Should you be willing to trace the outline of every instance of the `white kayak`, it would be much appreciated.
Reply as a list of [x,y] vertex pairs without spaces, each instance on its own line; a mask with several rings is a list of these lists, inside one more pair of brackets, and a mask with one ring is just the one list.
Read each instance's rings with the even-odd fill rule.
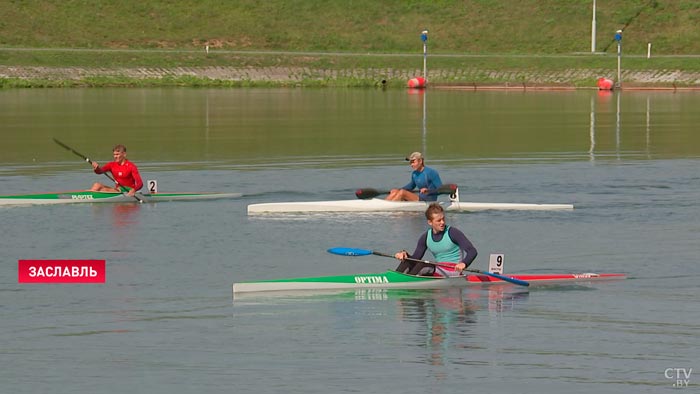
[[[376,198],[368,200],[346,200],[302,202],[265,203],[248,205],[247,210],[248,214],[273,213],[333,212],[403,212],[424,211],[430,203],[424,202],[402,202],[388,201]],[[573,204],[544,204],[522,203],[490,203],[447,201],[440,203],[446,211],[462,211],[466,212],[492,210],[538,210],[542,211],[563,210],[574,210]]]
[[[370,199],[340,200],[326,201],[264,203],[247,205],[247,214],[284,213],[327,212],[405,212],[424,211],[431,202],[423,202],[389,201],[378,198]],[[509,203],[487,202],[460,202],[458,192],[450,196],[449,201],[439,202],[446,211],[453,211],[472,212],[490,210],[523,210],[550,211],[573,210],[574,206],[570,204]]]

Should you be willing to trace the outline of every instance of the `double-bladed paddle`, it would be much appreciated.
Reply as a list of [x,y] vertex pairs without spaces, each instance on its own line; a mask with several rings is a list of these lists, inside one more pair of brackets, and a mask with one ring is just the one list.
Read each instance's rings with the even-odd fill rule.
[[[356,190],[355,194],[358,199],[369,199],[377,197],[377,196],[390,193],[390,190],[379,190],[372,188],[364,188]],[[446,194],[453,194],[457,189],[457,184],[445,184],[436,189],[429,190],[427,194],[439,194],[437,195]]]
[[[91,164],[94,162],[91,159],[84,155],[78,152],[72,148],[53,137],[53,141],[60,146],[70,151],[76,155],[76,156],[80,157],[85,161]],[[119,185],[119,184],[111,175],[106,172],[102,173],[116,184]],[[131,196],[136,199],[140,203],[144,202],[142,199],[135,195]],[[128,195],[125,191],[123,195]]]
[[[394,258],[394,255],[387,254],[381,252],[363,249],[340,247],[329,248],[327,252],[338,255],[351,256],[355,257],[358,256],[377,255],[378,256]],[[500,279],[507,282],[522,286],[529,286],[529,282],[506,276],[490,272],[466,268],[464,271],[485,275]],[[430,261],[411,258],[406,259],[410,261],[419,262],[439,266],[447,266],[440,263]]]

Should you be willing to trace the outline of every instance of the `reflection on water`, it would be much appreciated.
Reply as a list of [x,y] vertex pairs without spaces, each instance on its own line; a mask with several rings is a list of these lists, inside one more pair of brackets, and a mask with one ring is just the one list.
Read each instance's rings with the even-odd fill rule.
[[[52,142],[53,137],[79,142],[81,152],[96,155],[98,160],[109,160],[109,154],[103,137],[94,134],[95,128],[120,135],[121,142],[130,147],[130,157],[147,169],[153,163],[171,163],[181,168],[207,162],[218,168],[258,168],[273,163],[287,168],[301,159],[311,165],[326,166],[338,160],[353,160],[359,166],[370,160],[377,164],[399,165],[396,159],[411,151],[422,150],[433,160],[462,161],[501,158],[566,156],[570,158],[613,151],[621,156],[649,150],[649,154],[699,154],[698,134],[692,131],[700,120],[697,112],[689,110],[700,105],[700,95],[686,94],[629,92],[609,92],[536,92],[516,95],[506,92],[465,92],[413,90],[408,94],[404,91],[251,89],[117,90],[107,89],[74,91],[36,90],[0,92],[0,106],[8,110],[0,113],[0,123],[12,126],[3,128],[5,148],[0,158],[2,166],[37,166],[32,172],[51,172],[58,163],[74,163],[74,169],[82,165]],[[642,136],[645,120],[649,130],[660,136],[652,147]],[[589,132],[594,140],[589,142],[581,140],[582,132]],[[615,134],[611,145],[602,139]],[[427,126],[430,117],[430,133]]]
[[[621,138],[621,93],[615,93],[609,90],[599,90],[597,93],[597,99],[604,105],[614,97],[616,102],[615,121],[615,148],[614,150],[617,160],[620,160]],[[596,107],[594,99],[595,95],[591,97],[590,130],[590,142],[589,153],[590,161],[595,161],[596,133]]]
[[647,96],[646,101],[646,126],[645,130],[646,132],[646,155],[648,159],[650,156],[650,146],[651,116],[651,111],[650,98],[651,97]]
[[420,103],[419,105],[422,110],[422,115],[421,142],[420,149],[416,145],[416,148],[410,151],[420,150],[425,156],[429,156],[430,154],[427,144],[428,137],[427,130],[427,89],[407,89],[406,93],[407,92],[409,100],[414,100],[416,97]]
[[120,203],[108,204],[90,204],[93,217],[97,222],[103,222],[104,227],[102,231],[109,233],[109,245],[105,245],[105,251],[112,253],[111,258],[128,257],[131,252],[131,246],[136,239],[138,232],[134,229],[140,225],[142,204],[134,203]]
[[514,310],[517,305],[525,302],[531,293],[527,290],[499,286],[495,286],[488,289],[488,309],[490,312],[498,314],[504,312]]
[[[596,112],[595,107],[595,102],[596,96],[592,95],[590,103],[590,130],[589,128],[590,141],[589,156],[591,162],[595,160],[594,150],[595,152],[595,120],[596,120],[595,116]],[[607,92],[600,90],[599,92]]]
[[[597,123],[601,118],[597,117],[597,113],[603,112],[599,107],[606,107],[613,97],[615,100],[615,123],[614,127],[615,137],[615,158],[620,161],[626,149],[623,146],[622,136],[623,128],[622,116],[624,115],[622,109],[622,92],[602,91],[597,92],[597,96],[591,96],[590,107],[590,118],[589,135],[590,139],[589,152],[589,161],[596,161],[596,154],[605,153],[596,151],[596,144],[597,132],[596,134]],[[639,148],[639,152],[644,152],[645,159],[651,159],[653,151],[651,142],[652,118],[652,113],[651,96],[647,95],[645,100],[644,123],[644,146]],[[631,125],[629,128],[630,139],[639,139],[634,135],[637,129],[641,130],[641,126]],[[634,117],[634,109],[631,109],[632,113],[630,117]]]
[[[349,301],[384,301],[389,302],[411,300],[415,299],[421,302],[428,300],[439,300],[439,302],[429,301],[437,307],[444,307],[448,309],[453,309],[457,306],[466,310],[476,308],[483,308],[482,302],[490,308],[502,312],[512,310],[518,301],[523,301],[527,299],[528,291],[511,286],[489,286],[487,287],[475,287],[440,289],[399,289],[365,288],[353,290],[299,290],[264,292],[239,293],[234,296],[234,304],[242,305],[255,304],[280,304],[310,301],[315,302],[323,302],[340,300]],[[406,321],[415,320],[409,309],[402,313]]]
[[[432,293],[430,296],[402,298],[399,301],[399,311],[401,319],[408,322],[419,323],[413,339],[409,336],[408,343],[420,347],[425,347],[426,351],[421,362],[432,366],[443,366],[447,364],[446,356],[448,348],[460,342],[462,338],[471,337],[470,326],[477,322],[475,312],[479,307],[476,302],[465,298],[462,289],[455,288]],[[442,379],[439,371],[436,379]]]
[[[447,364],[447,352],[454,347],[468,349],[475,336],[472,328],[477,322],[477,311],[488,310],[491,317],[510,312],[528,301],[529,291],[511,286],[489,286],[491,287],[414,290],[386,289],[359,289],[352,291],[302,291],[241,294],[234,297],[234,305],[238,307],[254,306],[258,307],[285,304],[295,304],[310,302],[321,303],[350,302],[354,303],[353,309],[359,309],[363,303],[371,303],[373,312],[384,310],[383,314],[396,314],[399,320],[411,325],[415,331],[409,332],[405,341],[407,345],[426,349],[423,358],[416,361],[435,366],[443,366]],[[384,307],[378,307],[376,303],[383,303]]]
[[[105,206],[105,210],[111,212],[111,222],[114,229],[119,231],[128,230],[128,227],[138,224],[139,217],[138,213],[141,207],[141,204],[132,203],[134,204],[110,204]],[[94,204],[97,208],[100,204]]]
[[[427,348],[422,362],[429,365],[441,367],[450,364],[448,357],[451,348],[469,349],[477,335],[473,330],[477,321],[477,311],[484,308],[497,315],[511,310],[519,303],[526,302],[529,292],[521,290],[516,290],[509,286],[494,286],[483,289],[465,288],[456,288],[431,291],[421,295],[399,298],[399,309],[402,320],[419,324],[413,342],[417,346]],[[445,379],[446,373],[439,369],[433,371],[437,380]]]
[[618,93],[616,96],[616,124],[615,128],[616,142],[616,148],[615,150],[617,159],[620,160],[620,154],[621,132],[621,115],[620,110],[621,98],[622,94]]

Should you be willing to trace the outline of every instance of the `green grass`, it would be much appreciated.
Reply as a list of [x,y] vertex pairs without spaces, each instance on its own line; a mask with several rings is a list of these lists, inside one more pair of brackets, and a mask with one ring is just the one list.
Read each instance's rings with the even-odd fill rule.
[[[623,51],[626,70],[669,69],[698,72],[700,49],[700,2],[695,0],[597,0],[597,54],[591,54],[592,0],[255,0],[142,1],[138,0],[7,0],[0,3],[0,65],[19,66],[109,68],[130,67],[191,67],[226,66],[259,68],[277,66],[328,69],[385,69],[416,70],[422,68],[421,30],[429,29],[429,64],[431,69],[459,70],[464,69],[517,70],[614,69],[616,62],[615,30],[624,28]],[[138,81],[116,79],[112,81],[64,81],[65,84],[129,86],[135,84],[184,83],[188,80]],[[192,81],[199,85],[240,86],[251,81]],[[347,86],[368,85],[376,82],[349,79],[337,82]],[[645,58],[648,42],[653,44],[651,60]],[[332,82],[309,79],[308,83],[324,86]],[[0,81],[3,86],[22,84],[8,79]],[[210,45],[210,54],[205,54],[204,45]]]
[[[64,48],[200,49],[208,42],[212,48],[243,50],[334,51],[392,53],[420,52],[422,47],[419,36],[422,29],[430,29],[430,50],[436,53],[560,54],[590,51],[592,0],[272,0],[264,1],[241,0],[233,1],[211,0],[169,1],[113,0],[29,0],[0,2],[0,47]],[[597,51],[615,53],[614,31],[624,29],[624,46],[629,53],[645,54],[648,42],[656,43],[657,54],[700,54],[700,4],[695,0],[597,0]]]

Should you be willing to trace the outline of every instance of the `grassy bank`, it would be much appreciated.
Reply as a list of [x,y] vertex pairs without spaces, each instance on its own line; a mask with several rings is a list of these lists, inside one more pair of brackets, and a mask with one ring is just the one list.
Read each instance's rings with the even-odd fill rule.
[[[0,79],[1,86],[141,86],[166,85],[237,86],[271,85],[336,86],[374,86],[380,78],[389,86],[405,84],[405,76],[422,72],[422,45],[419,32],[428,27],[429,71],[430,83],[564,83],[576,86],[589,86],[598,76],[615,74],[617,44],[613,39],[616,29],[623,29],[623,66],[626,71],[698,72],[700,48],[700,3],[688,0],[637,0],[597,1],[596,53],[591,53],[592,0],[482,0],[460,1],[436,0],[354,1],[286,0],[221,2],[212,0],[169,2],[124,0],[119,2],[74,0],[0,2],[0,13],[5,16],[0,24],[0,65],[23,68],[74,68],[78,70],[113,69],[109,75],[77,72],[77,78],[60,77],[48,72],[43,77],[10,76]],[[197,70],[216,67],[255,70],[286,68],[307,73],[275,81],[250,71],[241,78],[218,79],[199,75]],[[144,68],[165,70],[185,67],[191,69],[190,75],[166,74],[149,78],[136,75],[129,70]],[[567,78],[561,78],[568,70],[586,70]],[[647,43],[652,42],[653,56],[647,60]],[[677,81],[682,85],[693,84],[693,78]],[[554,75],[551,81],[541,80],[547,74]],[[535,70],[539,80],[528,80]]]

